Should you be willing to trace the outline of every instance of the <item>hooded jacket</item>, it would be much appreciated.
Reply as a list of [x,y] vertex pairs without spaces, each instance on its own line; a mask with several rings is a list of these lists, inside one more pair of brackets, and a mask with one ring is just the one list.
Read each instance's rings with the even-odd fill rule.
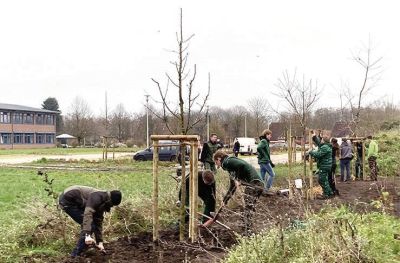
[[111,199],[110,193],[108,191],[100,190],[91,187],[75,185],[65,189],[60,199],[60,204],[64,207],[74,207],[82,209],[83,213],[82,234],[91,234],[92,230],[94,232],[97,242],[102,242],[102,225],[104,217],[104,212],[109,212],[113,205]]

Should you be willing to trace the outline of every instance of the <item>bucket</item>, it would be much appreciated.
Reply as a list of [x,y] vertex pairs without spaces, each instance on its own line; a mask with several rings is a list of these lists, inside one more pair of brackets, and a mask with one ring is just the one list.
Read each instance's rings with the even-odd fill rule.
[[295,179],[295,186],[297,189],[301,189],[302,187],[302,179]]

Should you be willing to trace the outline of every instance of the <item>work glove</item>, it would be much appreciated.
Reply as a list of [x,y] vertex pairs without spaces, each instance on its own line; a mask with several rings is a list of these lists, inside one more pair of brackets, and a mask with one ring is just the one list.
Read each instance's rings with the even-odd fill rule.
[[179,199],[176,203],[176,206],[179,207],[181,206],[181,201]]
[[102,253],[106,253],[105,249],[104,248],[103,242],[100,242],[96,245],[97,247]]
[[274,168],[275,166],[275,164],[271,162],[270,163],[271,167]]
[[86,234],[85,237],[85,243],[86,245],[90,245],[95,243],[95,240],[88,234]]

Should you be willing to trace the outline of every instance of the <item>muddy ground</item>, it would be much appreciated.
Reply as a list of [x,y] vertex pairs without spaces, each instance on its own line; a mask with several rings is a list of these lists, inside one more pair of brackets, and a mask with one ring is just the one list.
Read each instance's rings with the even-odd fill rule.
[[[118,240],[105,244],[107,255],[103,255],[94,249],[88,252],[85,256],[74,259],[68,258],[59,259],[52,262],[190,262],[218,262],[236,242],[236,234],[240,235],[243,233],[241,225],[241,205],[226,209],[221,216],[221,221],[232,229],[228,230],[215,224],[209,229],[199,229],[201,238],[198,243],[192,244],[188,242],[181,243],[177,232],[173,228],[161,231],[160,236],[160,242],[158,246],[154,245],[152,241],[152,233],[147,232],[128,237],[123,237]],[[271,225],[282,224],[286,225],[303,217],[305,211],[318,211],[325,205],[339,206],[343,204],[350,206],[356,211],[361,212],[382,209],[371,205],[372,200],[380,200],[385,204],[384,209],[393,215],[400,216],[400,179],[396,177],[387,180],[369,181],[338,182],[337,185],[341,196],[327,200],[307,200],[298,193],[291,199],[284,195],[261,196],[257,204],[257,211],[254,218],[253,232],[257,233]],[[381,192],[389,192],[388,198],[383,198]],[[317,193],[321,189],[315,188]]]

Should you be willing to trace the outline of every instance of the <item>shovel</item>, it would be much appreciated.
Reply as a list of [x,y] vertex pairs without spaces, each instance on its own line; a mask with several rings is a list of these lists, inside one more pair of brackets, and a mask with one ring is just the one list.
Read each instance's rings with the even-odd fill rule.
[[222,205],[215,214],[213,218],[211,218],[204,223],[203,225],[204,227],[208,227],[216,221],[217,221],[217,219],[223,207]]

